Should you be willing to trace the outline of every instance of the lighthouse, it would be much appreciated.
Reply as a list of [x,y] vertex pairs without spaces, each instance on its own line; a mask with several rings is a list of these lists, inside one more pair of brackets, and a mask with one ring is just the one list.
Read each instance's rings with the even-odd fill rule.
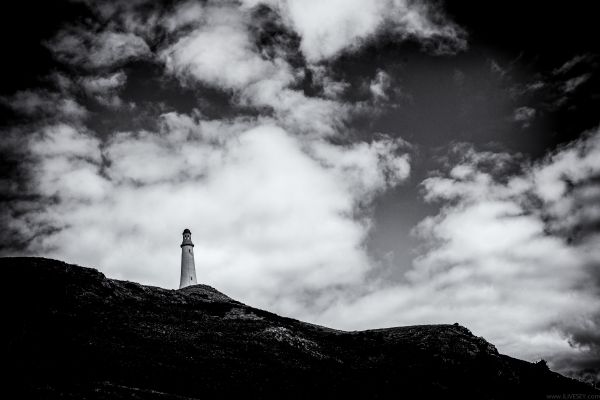
[[193,249],[194,245],[191,240],[191,231],[186,228],[183,232],[183,240],[180,246],[182,250],[181,263],[181,268],[180,289],[188,286],[197,284],[195,269],[194,256]]

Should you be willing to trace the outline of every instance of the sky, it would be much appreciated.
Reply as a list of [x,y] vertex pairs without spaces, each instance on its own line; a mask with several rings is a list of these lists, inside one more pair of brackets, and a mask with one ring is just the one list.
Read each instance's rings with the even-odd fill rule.
[[0,254],[50,257],[98,269],[109,277],[175,289],[179,281],[181,231],[192,230],[198,279],[245,303],[291,317],[346,330],[457,322],[496,345],[502,353],[531,361],[546,359],[554,370],[585,380],[600,382],[600,90],[594,14],[586,1],[572,1],[567,7],[544,2],[385,0],[94,1],[78,0],[16,6],[0,13],[4,60],[0,98],[0,223]]

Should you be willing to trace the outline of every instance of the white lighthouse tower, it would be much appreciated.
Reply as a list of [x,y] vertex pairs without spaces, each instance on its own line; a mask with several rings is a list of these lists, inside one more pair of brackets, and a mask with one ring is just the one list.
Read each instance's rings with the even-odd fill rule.
[[191,240],[191,231],[186,228],[183,232],[183,240],[180,246],[182,250],[181,263],[181,268],[180,289],[188,286],[197,284],[195,269],[194,257],[193,250],[194,245]]

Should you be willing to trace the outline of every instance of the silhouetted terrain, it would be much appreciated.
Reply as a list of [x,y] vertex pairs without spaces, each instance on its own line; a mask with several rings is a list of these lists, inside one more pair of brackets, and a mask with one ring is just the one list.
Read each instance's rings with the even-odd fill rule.
[[430,398],[547,398],[548,394],[572,394],[599,393],[589,386],[550,371],[544,365],[530,363],[499,354],[493,345],[459,325],[412,326],[356,332],[345,332],[304,323],[244,305],[205,285],[198,285],[179,290],[169,290],[109,279],[98,271],[41,258],[5,258],[0,260],[3,275],[4,329],[8,334],[3,360],[9,371],[10,386],[21,394],[18,398],[111,399],[168,399],[241,397],[248,398],[280,397],[285,398]]

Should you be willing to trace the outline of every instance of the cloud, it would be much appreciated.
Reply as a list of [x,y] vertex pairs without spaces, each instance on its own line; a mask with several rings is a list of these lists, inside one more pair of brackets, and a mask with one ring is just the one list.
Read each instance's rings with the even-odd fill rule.
[[311,74],[313,84],[321,89],[323,96],[328,99],[339,99],[351,85],[347,82],[334,79],[329,74],[328,68],[322,65],[307,65],[307,69]]
[[536,112],[535,108],[524,106],[518,108],[514,111],[513,120],[517,122],[521,122],[523,127],[528,127],[531,121],[535,118]]
[[247,0],[243,3],[249,6],[265,4],[276,8],[282,16],[287,26],[298,34],[301,38],[300,48],[309,62],[319,62],[335,57],[343,51],[354,50],[379,34],[388,32],[401,39],[412,38],[422,41],[433,50],[439,52],[454,52],[466,48],[465,34],[459,27],[450,22],[434,7],[424,2],[409,2],[401,0],[379,0],[367,2],[356,0],[340,0],[324,2],[313,0]]
[[368,205],[380,191],[400,184],[410,175],[410,159],[408,153],[403,153],[409,146],[400,139],[393,139],[385,136],[371,143],[361,142],[346,146],[333,145],[325,141],[314,142],[311,149],[313,154],[321,163],[330,168],[337,175],[340,182],[345,182],[354,194],[354,198],[364,205]]
[[[553,112],[558,111],[572,103],[572,99],[577,97],[578,92],[593,76],[593,63],[588,62],[593,60],[592,56],[588,54],[577,56],[574,57],[553,70],[537,74],[536,79],[532,82],[526,82],[513,85],[509,90],[512,97],[521,102],[525,101],[530,102],[537,101],[536,113]],[[513,119],[518,122],[523,122],[516,118],[520,116],[527,117],[525,110],[531,107],[520,107],[515,112]],[[502,70],[501,76],[508,76],[509,69],[504,70],[498,65],[494,63],[492,68],[498,71]],[[519,110],[523,111],[518,116]],[[510,80],[516,77],[509,77]]]
[[546,85],[547,84],[542,81],[535,81],[531,83],[530,83],[525,86],[524,91],[525,93],[530,92],[534,92],[544,88]]
[[[30,153],[36,160],[31,167],[34,178],[31,184],[36,187],[36,193],[48,198],[60,198],[66,200],[66,204],[74,205],[79,202],[103,199],[106,195],[107,185],[106,179],[100,175],[101,157],[101,152],[99,148],[100,141],[84,129],[64,124],[59,124],[43,128],[30,138]],[[62,226],[66,220],[56,220],[56,223]],[[50,218],[59,217],[55,215]]]
[[[387,33],[399,41],[410,39],[420,41],[425,48],[437,53],[449,53],[466,48],[465,33],[445,17],[439,8],[424,2],[407,2],[400,0],[379,0],[365,4],[355,1],[338,5],[332,3],[266,0],[234,2],[181,2],[170,7],[160,7],[144,1],[132,2],[88,2],[89,6],[101,21],[88,27],[78,26],[63,30],[47,44],[57,59],[65,63],[89,69],[110,68],[135,59],[152,59],[164,62],[169,72],[179,78],[184,85],[192,85],[196,82],[218,88],[232,95],[239,105],[269,112],[287,129],[314,135],[335,135],[358,107],[335,100],[347,85],[330,78],[328,68],[319,68],[315,63],[336,57],[342,52],[357,49],[371,39]],[[318,71],[315,82],[322,87],[321,95],[307,95],[302,89],[308,71]],[[282,31],[265,42],[260,33],[270,32],[275,25]],[[106,105],[118,102],[118,97],[95,97]],[[152,53],[146,42],[155,43],[156,54]],[[264,7],[270,8],[269,18],[264,18]],[[305,57],[298,62],[298,49]],[[295,34],[301,37],[298,45]]]
[[571,59],[567,61],[559,67],[554,69],[552,72],[553,75],[560,75],[568,73],[575,67],[585,61],[589,61],[592,57],[588,54],[584,54],[582,55],[576,55]]
[[596,375],[599,345],[594,334],[600,321],[598,291],[599,236],[585,226],[599,222],[600,132],[591,132],[582,139],[561,148],[537,164],[520,163],[507,153],[479,152],[467,145],[454,147],[447,170],[422,182],[426,201],[443,203],[439,213],[422,221],[414,230],[423,241],[423,251],[400,282],[384,282],[368,276],[374,265],[363,246],[372,224],[369,208],[378,194],[405,181],[411,171],[405,143],[383,136],[370,142],[334,144],[324,138],[301,135],[278,127],[274,118],[210,120],[196,114],[163,113],[158,131],[118,132],[103,143],[87,129],[63,123],[37,130],[28,145],[34,177],[29,190],[44,199],[45,207],[30,207],[22,203],[19,218],[13,218],[7,226],[31,237],[28,252],[98,267],[110,276],[168,287],[177,285],[177,246],[181,227],[191,227],[196,245],[198,275],[205,281],[244,301],[274,311],[341,328],[354,329],[425,323],[460,322],[499,346],[502,352],[531,360],[548,359],[553,367],[572,374],[584,367]]
[[126,33],[110,31],[93,32],[80,28],[60,31],[47,45],[57,59],[64,63],[84,67],[90,69],[116,66],[131,60],[143,58],[150,55],[151,51],[144,39],[132,33]]
[[588,134],[557,152],[548,156],[546,167],[535,170],[533,177],[535,184],[535,193],[544,203],[544,216],[550,229],[571,241],[593,242],[598,239],[592,234],[600,223],[599,191],[598,178],[600,174],[600,136],[597,132]]
[[[240,2],[182,2],[166,8],[146,1],[89,2],[99,22],[63,29],[47,45],[58,60],[74,68],[52,77],[60,91],[27,90],[1,100],[34,122],[11,132],[11,144],[22,157],[28,175],[8,189],[15,199],[0,211],[6,234],[21,238],[28,254],[54,257],[100,269],[111,277],[174,288],[177,284],[180,231],[189,226],[196,244],[197,269],[200,279],[247,303],[287,315],[348,329],[424,323],[460,322],[499,346],[502,352],[532,360],[544,357],[561,370],[579,366],[597,374],[598,344],[598,234],[600,189],[598,185],[599,133],[593,132],[533,165],[509,154],[477,151],[468,145],[454,147],[446,170],[431,176],[422,183],[424,200],[441,204],[440,212],[422,221],[413,231],[423,244],[419,257],[397,281],[384,281],[373,272],[378,266],[364,246],[373,226],[373,207],[378,196],[402,184],[411,173],[410,145],[382,134],[360,141],[368,132],[353,132],[347,121],[367,107],[343,98],[350,85],[333,74],[331,62],[376,40],[415,41],[434,54],[447,54],[466,49],[466,33],[432,4],[419,1],[386,0],[362,1],[249,0]],[[100,135],[94,132],[79,101],[82,93],[104,105],[116,106],[128,76],[117,68],[138,59],[165,64],[165,73],[196,93],[209,87],[226,94],[233,116],[212,120],[200,112],[178,113],[161,104],[151,110],[147,129],[118,128]],[[531,81],[522,93],[549,90],[571,93],[583,84],[582,75],[569,79],[573,66],[561,66],[560,81]],[[367,86],[378,107],[390,99],[390,77],[381,69]],[[512,117],[525,124],[535,117],[536,109],[521,106]],[[510,72],[492,61],[491,68],[504,77]],[[267,42],[262,35],[276,29]]]
[[[244,119],[228,120],[205,120],[196,115],[170,113],[162,115],[158,132],[140,131],[115,133],[107,142],[101,142],[86,129],[65,124],[52,125],[38,130],[29,142],[33,178],[30,189],[45,207],[25,212],[9,222],[13,228],[36,239],[29,241],[28,252],[95,267],[111,276],[166,287],[175,287],[178,270],[177,254],[180,228],[191,227],[196,245],[198,272],[204,281],[250,303],[289,315],[324,306],[341,287],[360,284],[372,266],[363,245],[370,227],[370,212],[365,212],[376,194],[401,183],[411,171],[403,142],[387,138],[339,146],[322,139],[296,136],[266,120]],[[132,252],[136,253],[136,262],[131,262]]]
[[563,88],[563,92],[566,93],[570,93],[574,91],[581,85],[587,81],[591,76],[591,74],[584,74],[570,79],[565,82],[564,83]]
[[448,172],[423,180],[425,200],[442,203],[440,213],[422,220],[413,232],[424,241],[422,252],[400,284],[377,284],[348,302],[340,301],[323,314],[320,321],[334,321],[339,326],[350,328],[448,322],[459,322],[496,344],[501,352],[534,361],[543,358],[549,360],[553,368],[568,373],[585,370],[587,375],[599,376],[600,342],[597,334],[600,323],[600,270],[600,235],[588,225],[600,223],[600,161],[600,131],[596,130],[561,148],[536,164],[520,163],[508,153],[478,152],[468,145],[454,148],[455,162],[448,165]]
[[123,103],[118,95],[119,90],[125,85],[127,78],[126,74],[121,71],[104,76],[88,76],[80,79],[80,84],[88,96],[92,97],[101,104],[112,107],[117,107]]
[[18,113],[28,117],[43,118],[52,118],[57,119],[64,118],[72,120],[76,120],[81,119],[87,116],[87,110],[74,99],[70,97],[66,97],[60,94],[46,90],[26,90],[17,92],[11,96],[3,97],[0,98],[0,103],[3,104]]
[[165,27],[167,31],[171,33],[179,29],[196,25],[204,21],[204,8],[202,4],[196,1],[190,0],[192,1],[187,1],[177,4],[172,12],[163,16],[160,24]]
[[181,78],[183,82],[198,81],[234,94],[241,105],[270,110],[282,125],[287,128],[318,135],[330,135],[336,132],[349,111],[347,106],[336,101],[315,96],[306,96],[302,91],[290,88],[300,82],[303,72],[295,69],[281,56],[267,57],[255,44],[250,29],[250,14],[242,10],[215,6],[204,8],[207,22],[164,49],[161,54],[170,72]]
[[[400,1],[352,2],[341,5],[317,2],[273,1],[245,1],[240,7],[229,3],[207,3],[202,10],[194,9],[201,21],[194,19],[193,26],[178,36],[177,40],[162,47],[159,57],[165,62],[168,71],[178,77],[185,85],[193,85],[194,81],[231,93],[240,105],[270,112],[287,130],[295,130],[310,135],[327,136],[336,135],[353,113],[360,112],[361,105],[340,102],[338,96],[348,85],[331,78],[326,67],[314,63],[332,58],[345,49],[357,49],[368,38],[387,30],[394,33],[399,40],[414,38],[424,41],[441,51],[442,47],[451,43],[464,45],[462,31],[443,17],[440,11],[422,3],[406,4]],[[269,45],[261,44],[258,35],[267,28],[257,14],[260,5],[270,7],[280,14],[284,27],[300,36],[300,48],[307,64],[290,61],[298,56],[293,40],[273,39]],[[384,95],[390,80],[382,71],[370,87],[376,96]],[[321,94],[308,95],[300,89],[309,70],[315,82],[322,90]],[[280,32],[279,38],[290,33]]]
[[391,81],[389,75],[385,71],[379,70],[374,78],[369,85],[369,89],[371,93],[375,100],[387,100],[388,96],[387,91],[391,85]]
[[265,11],[264,7],[272,10],[271,18],[278,15],[287,30],[300,37],[300,50],[310,63],[316,63],[331,59],[346,51],[353,51],[371,40],[384,35],[390,35],[397,40],[416,40],[428,51],[437,54],[450,54],[466,49],[466,32],[448,19],[438,5],[428,1],[378,0],[363,2],[356,0],[337,0],[326,2],[310,0],[248,0],[220,2],[216,1],[197,2],[188,0],[166,6],[144,0],[128,2],[124,1],[83,1],[85,2],[110,30],[131,32],[152,42],[159,40],[165,32],[170,36],[177,36],[182,31],[188,31],[210,21],[213,15],[210,10],[219,9],[234,13],[240,12],[253,15],[253,23],[257,22],[255,17]]
[[[206,17],[207,23],[182,38],[163,52],[163,56],[169,69],[181,75],[188,75],[207,82],[211,82],[226,89],[241,89],[258,81],[263,81],[272,78],[272,82],[278,82],[280,86],[285,86],[293,80],[293,76],[289,66],[282,60],[270,60],[263,58],[258,49],[252,42],[247,27],[247,16],[229,8],[213,7],[206,10],[210,15]],[[219,46],[214,45],[219,42]]]
[[[126,74],[113,69],[138,58],[157,59],[165,63],[167,73],[176,76],[184,86],[206,85],[230,94],[232,103],[257,110],[256,117],[210,120],[196,112],[190,114],[164,113],[159,118],[159,129],[110,132],[101,139],[82,124],[61,121],[32,124],[26,149],[30,154],[29,168],[32,175],[28,189],[41,206],[11,214],[9,223],[26,238],[41,236],[39,241],[32,241],[28,251],[93,265],[114,276],[167,286],[172,272],[162,269],[172,251],[169,236],[191,221],[202,221],[199,241],[206,242],[207,271],[215,272],[214,283],[258,304],[289,314],[305,307],[308,300],[302,293],[358,282],[372,266],[362,245],[370,227],[370,205],[378,194],[405,181],[411,170],[405,142],[384,136],[364,142],[349,142],[344,125],[353,106],[338,100],[345,83],[332,80],[327,67],[294,63],[289,60],[293,52],[284,41],[276,41],[270,49],[256,40],[262,21],[256,17],[257,8],[231,3],[181,3],[170,10],[121,2],[89,4],[103,22],[63,29],[47,45],[59,61],[86,70],[88,75],[76,77],[55,76],[63,93],[56,99],[72,101],[82,93],[104,105],[116,106],[122,103],[117,94],[126,82]],[[125,267],[128,250],[141,235],[148,253],[161,253],[159,242],[165,240],[164,255],[144,259],[139,264]],[[319,71],[313,76],[323,92],[308,95],[301,87],[307,71]],[[287,304],[278,302],[284,277],[295,277]],[[232,278],[236,274],[263,277],[253,286]],[[158,50],[152,54],[145,40],[152,40]],[[73,246],[72,237],[80,236],[83,246]],[[96,243],[97,249],[86,254],[82,249]],[[226,252],[210,247],[219,240]],[[70,153],[76,149],[89,151],[87,155]],[[148,225],[150,220],[161,221],[155,228]],[[161,27],[167,31],[167,35],[157,35]],[[307,246],[315,251],[306,255]]]

